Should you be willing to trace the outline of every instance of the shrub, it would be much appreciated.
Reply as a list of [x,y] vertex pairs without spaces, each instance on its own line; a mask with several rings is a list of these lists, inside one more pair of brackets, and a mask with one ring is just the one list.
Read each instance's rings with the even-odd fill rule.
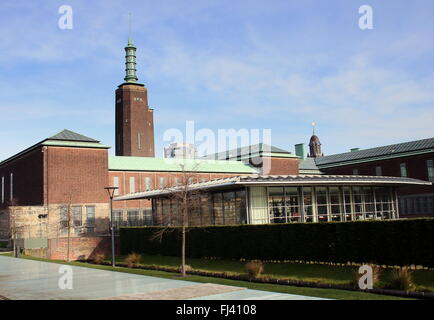
[[391,277],[389,283],[384,288],[391,289],[401,290],[408,291],[412,290],[416,287],[415,286],[413,279],[413,273],[410,269],[410,268],[406,266],[395,269],[391,271]]
[[94,263],[98,264],[102,264],[102,263],[105,259],[106,258],[104,253],[102,252],[97,252],[93,257],[93,259],[92,259]]
[[139,263],[141,259],[141,255],[136,253],[129,253],[125,260],[129,268],[134,267]]
[[[186,251],[189,258],[215,257],[220,259],[271,260],[276,260],[280,261],[289,260],[343,263],[351,262],[356,263],[363,263],[367,261],[380,265],[392,265],[401,266],[414,264],[429,267],[434,267],[434,218],[429,218],[420,219],[381,220],[317,223],[300,223],[257,225],[211,226],[192,227],[189,232]],[[120,227],[120,234],[121,253],[125,255],[132,252],[152,255],[159,254],[167,256],[179,256],[181,252],[181,238],[179,228],[174,227],[169,229],[176,232],[166,232],[161,241],[155,240],[150,240],[155,233],[167,227]]]
[[[185,271],[186,273],[191,271],[192,269],[193,268],[189,265],[185,265],[184,268],[185,266]],[[178,270],[179,270],[180,273],[182,273],[182,265],[181,265]]]
[[250,278],[258,278],[264,270],[264,266],[262,262],[259,260],[253,260],[247,263],[246,262],[245,268]]

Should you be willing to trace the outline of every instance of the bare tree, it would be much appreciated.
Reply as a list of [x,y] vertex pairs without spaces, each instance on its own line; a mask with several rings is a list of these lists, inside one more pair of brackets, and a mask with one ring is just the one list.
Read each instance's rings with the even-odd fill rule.
[[174,231],[175,230],[180,230],[181,234],[181,270],[180,270],[182,277],[186,277],[186,243],[187,233],[192,224],[193,216],[197,211],[201,203],[201,191],[192,187],[198,177],[196,172],[198,165],[198,163],[191,168],[187,169],[185,164],[180,164],[181,172],[173,177],[178,179],[178,182],[174,186],[166,188],[169,192],[168,199],[175,203],[177,210],[166,216],[162,215],[162,224],[165,226],[151,236],[151,240],[159,239],[161,242],[165,233]]
[[67,230],[67,246],[66,261],[69,262],[70,260],[70,246],[71,232],[74,227],[73,204],[73,196],[74,192],[70,190],[70,192],[64,194],[66,201],[64,204],[59,205],[58,207],[60,214],[58,227],[60,230],[66,228]]

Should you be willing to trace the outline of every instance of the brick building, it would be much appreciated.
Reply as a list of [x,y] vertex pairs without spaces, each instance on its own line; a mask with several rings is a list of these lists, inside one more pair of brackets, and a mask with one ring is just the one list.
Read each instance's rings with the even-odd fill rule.
[[[115,94],[116,123],[115,134],[116,139],[115,156],[109,156],[108,147],[95,139],[67,130],[43,140],[0,163],[0,239],[15,239],[20,246],[30,252],[49,258],[66,259],[66,252],[70,252],[69,259],[86,259],[100,251],[107,251],[110,246],[108,235],[110,223],[109,198],[105,186],[118,186],[115,196],[121,200],[114,203],[114,225],[153,225],[155,216],[149,198],[135,195],[179,185],[187,172],[190,176],[188,184],[205,184],[209,181],[224,181],[232,179],[269,176],[285,176],[290,180],[292,176],[305,175],[318,175],[323,171],[332,174],[339,168],[351,169],[355,162],[343,160],[335,161],[329,156],[301,161],[298,152],[294,155],[288,151],[265,144],[260,144],[231,150],[201,159],[168,159],[155,157],[153,111],[148,104],[148,92],[145,86],[137,82],[135,48],[130,38],[126,49],[126,71],[125,82],[118,87]],[[255,210],[271,217],[260,221],[283,221],[282,213],[288,221],[315,221],[333,220],[332,210],[334,203],[326,201],[326,205],[317,209],[311,205],[313,215],[308,214],[292,216],[288,213],[296,207],[286,203],[282,208],[276,195],[271,197],[266,188],[255,188],[261,201],[272,207],[272,212],[260,204]],[[417,150],[406,149],[401,152],[415,161],[408,164],[407,168],[409,176],[432,182],[432,141]],[[309,191],[313,199],[324,197],[330,200],[336,189],[331,186],[323,187],[315,184]],[[291,188],[297,188],[299,200],[303,198],[303,204],[297,211],[309,207],[306,189],[301,186],[284,186],[283,198]],[[426,195],[432,194],[432,187],[413,181],[408,184],[417,184]],[[423,173],[422,164],[431,164],[429,179]],[[346,187],[341,185],[339,191],[344,200]],[[328,183],[334,179],[325,177],[319,184]],[[398,210],[394,209],[390,217],[399,217]],[[269,183],[276,183],[273,177],[264,179]],[[378,216],[368,213],[363,213],[363,217]],[[242,199],[237,190],[234,199]],[[361,174],[365,174],[364,167],[358,167]],[[371,180],[365,177],[363,183],[369,184]],[[396,201],[390,196],[389,206]],[[352,215],[357,218],[358,212],[354,209]],[[367,169],[367,176],[374,174]],[[372,204],[365,201],[363,207]],[[431,153],[421,151],[429,148]],[[384,171],[385,175],[395,175]],[[394,181],[394,186],[402,183]],[[253,196],[252,203],[258,200]]]

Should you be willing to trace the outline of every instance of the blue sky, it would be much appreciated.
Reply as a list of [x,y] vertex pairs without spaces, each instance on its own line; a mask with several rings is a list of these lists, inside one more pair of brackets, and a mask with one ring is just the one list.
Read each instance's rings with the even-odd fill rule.
[[[0,129],[0,159],[6,158],[37,142],[66,128],[100,140],[114,147],[114,91],[124,78],[124,48],[128,35],[128,12],[133,14],[132,33],[138,52],[138,75],[149,91],[149,105],[154,108],[157,155],[162,155],[164,131],[171,128],[185,129],[185,120],[194,120],[196,128],[225,129],[272,129],[272,144],[292,151],[295,143],[308,142],[311,134],[311,123],[314,119],[325,154],[345,152],[354,147],[363,148],[433,137],[434,99],[434,2],[430,0],[403,1],[399,0],[311,0],[229,1],[223,0],[169,1],[65,0],[17,0],[0,2],[0,113],[2,119]],[[366,3],[374,9],[374,29],[361,31],[358,26],[358,8]],[[59,7],[65,4],[73,7],[73,30],[62,30],[58,28]]]

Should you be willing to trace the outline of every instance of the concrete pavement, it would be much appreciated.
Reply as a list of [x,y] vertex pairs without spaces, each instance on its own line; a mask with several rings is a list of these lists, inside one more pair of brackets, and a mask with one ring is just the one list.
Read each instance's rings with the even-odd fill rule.
[[[0,296],[13,300],[50,300],[54,299],[67,300],[107,299],[114,300],[248,300],[316,300],[320,298],[253,290],[240,287],[226,286],[214,284],[204,284],[188,281],[167,279],[155,277],[81,267],[16,258],[0,255]],[[72,284],[72,289],[68,288],[68,284]]]

